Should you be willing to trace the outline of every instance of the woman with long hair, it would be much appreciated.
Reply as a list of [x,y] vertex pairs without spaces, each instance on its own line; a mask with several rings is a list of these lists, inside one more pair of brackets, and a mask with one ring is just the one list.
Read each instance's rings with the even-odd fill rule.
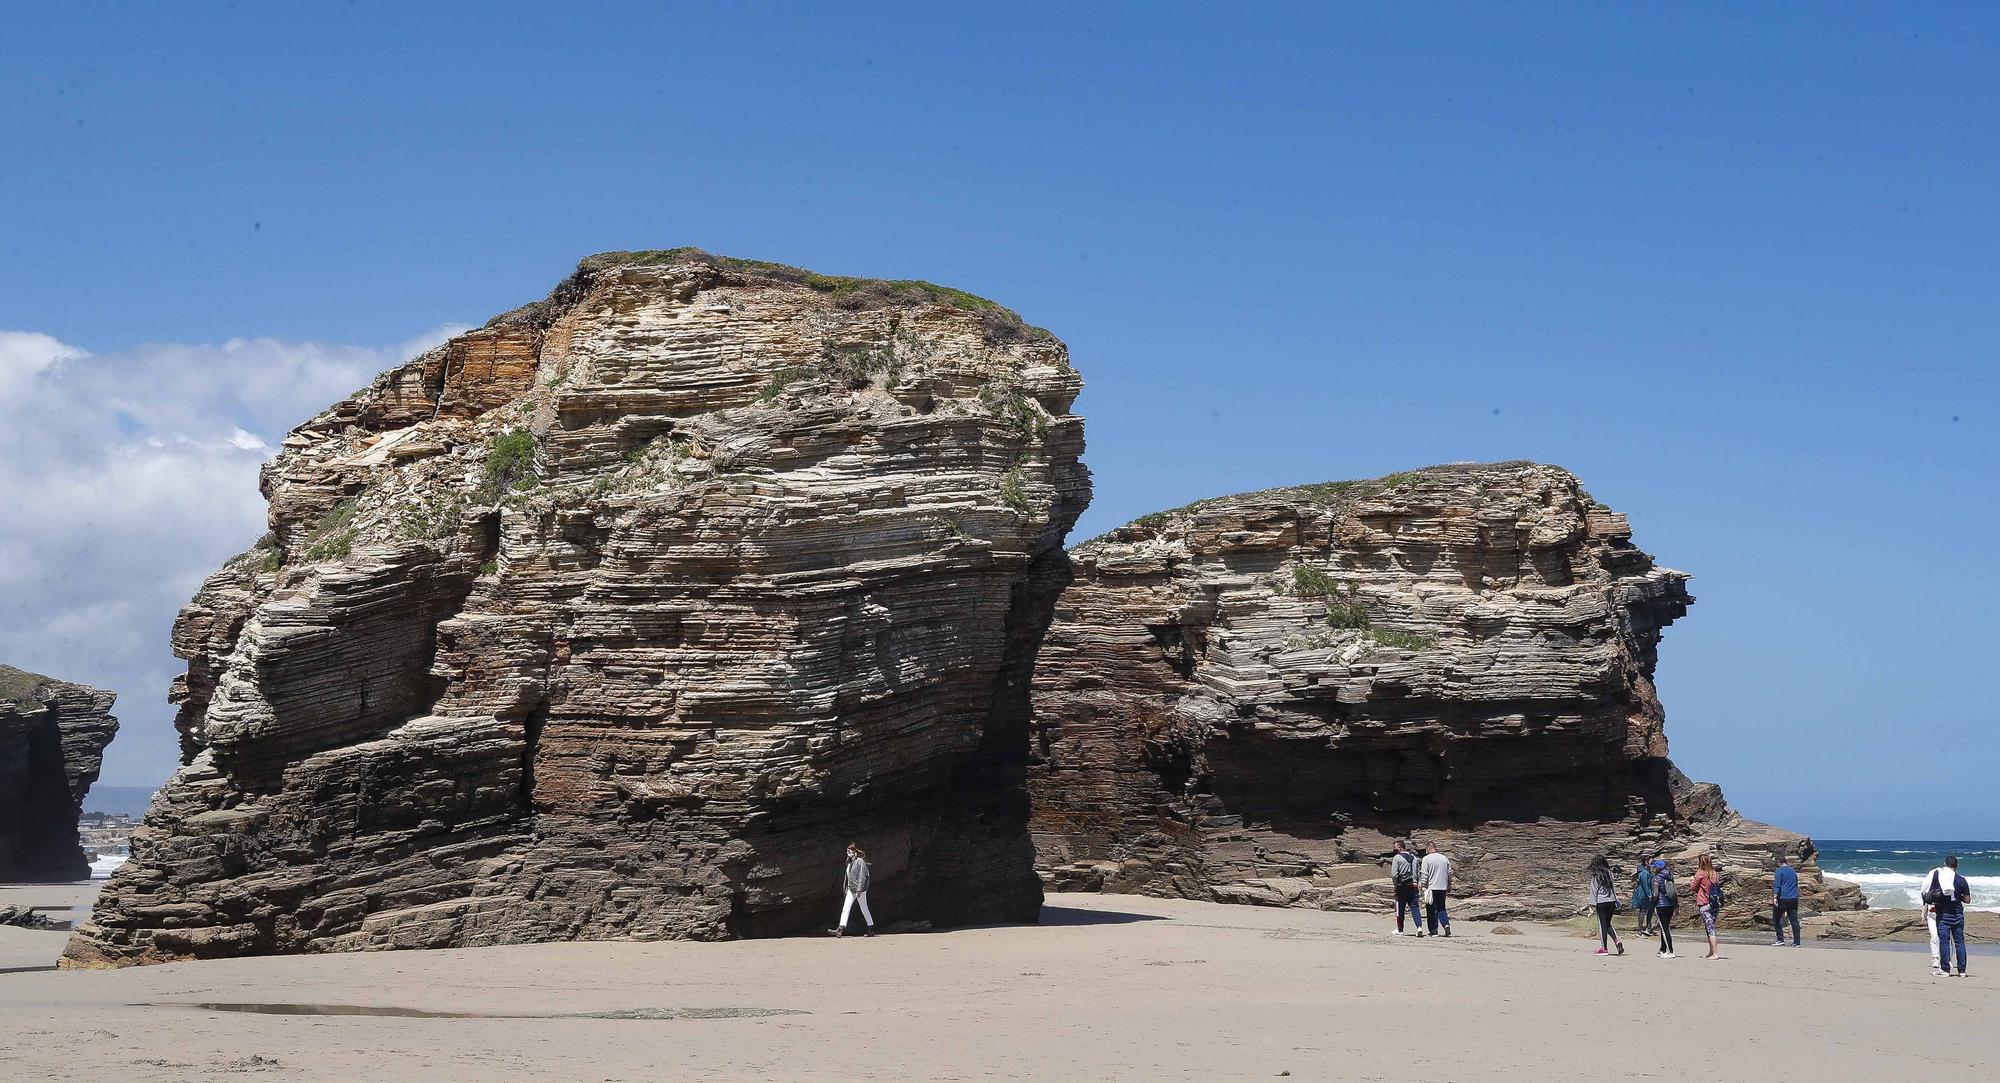
[[1716,890],[1719,880],[1710,855],[1703,853],[1698,859],[1698,869],[1694,883],[1696,904],[1705,928],[1709,952],[1704,958],[1710,959],[1719,958],[1719,946],[1716,928],[1716,922],[1719,912],[1720,892]]
[[857,842],[850,842],[846,851],[846,861],[842,881],[844,896],[839,925],[829,931],[835,936],[844,936],[853,910],[857,903],[865,923],[864,935],[872,937],[874,924],[867,897],[871,879],[871,871],[865,859],[865,853]]
[[1616,911],[1617,897],[1613,874],[1608,861],[1602,854],[1592,858],[1589,868],[1589,884],[1590,900],[1596,912],[1600,929],[1600,946],[1595,955],[1610,955],[1609,946],[1615,944],[1618,956],[1624,954],[1623,945],[1612,925],[1612,918]]

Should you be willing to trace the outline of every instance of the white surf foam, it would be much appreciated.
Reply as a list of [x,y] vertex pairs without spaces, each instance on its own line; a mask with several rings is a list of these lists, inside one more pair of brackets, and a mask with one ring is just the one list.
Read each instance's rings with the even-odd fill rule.
[[[1927,874],[1853,872],[1825,869],[1826,877],[1853,883],[1861,887],[1871,906],[1886,908],[1913,909],[1920,907],[1922,891],[1927,881]],[[1965,878],[1972,891],[1972,909],[2000,912],[2000,876],[1971,876]]]

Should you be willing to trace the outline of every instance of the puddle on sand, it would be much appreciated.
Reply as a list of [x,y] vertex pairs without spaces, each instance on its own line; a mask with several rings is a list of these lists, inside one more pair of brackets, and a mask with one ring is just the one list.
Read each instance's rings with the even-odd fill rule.
[[736,1019],[811,1014],[802,1010],[748,1007],[676,1008],[642,1008],[584,1013],[493,1013],[434,1011],[406,1007],[319,1003],[152,1002],[130,1005],[136,1007],[161,1007],[258,1014],[297,1016],[360,1016],[435,1019],[599,1019],[622,1020]]

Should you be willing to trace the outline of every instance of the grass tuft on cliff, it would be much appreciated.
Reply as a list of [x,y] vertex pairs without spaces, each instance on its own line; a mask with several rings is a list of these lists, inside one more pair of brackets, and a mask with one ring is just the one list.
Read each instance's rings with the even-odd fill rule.
[[45,677],[0,664],[0,703],[18,702],[39,704],[33,693],[49,680]]
[[985,339],[993,343],[1055,340],[1050,331],[1027,324],[1014,312],[985,297],[924,280],[890,279],[828,275],[781,263],[716,255],[691,246],[660,250],[611,251],[590,256],[579,265],[579,274],[620,266],[664,266],[686,263],[697,263],[740,274],[802,286],[830,296],[841,307],[855,309],[924,304],[941,304],[980,315]]
[[[1322,482],[1266,489],[1202,499],[1179,507],[1146,514],[1077,545],[1072,550],[1103,540],[1136,540],[1127,533],[1157,532],[1177,518],[1226,504],[1293,501],[1302,501],[1336,508],[1357,500],[1378,498],[1425,479],[1459,477],[1512,472],[1540,465],[1526,460],[1509,460],[1495,463],[1460,463],[1439,465],[1398,472],[1372,479]],[[1579,486],[1579,492],[1585,500],[1590,498]]]

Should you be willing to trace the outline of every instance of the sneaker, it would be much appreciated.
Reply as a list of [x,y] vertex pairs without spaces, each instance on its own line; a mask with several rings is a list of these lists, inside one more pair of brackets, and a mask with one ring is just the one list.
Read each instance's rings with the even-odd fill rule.
[[1610,954],[1607,949],[1601,947],[1593,953],[1598,956],[1605,956]]
[[1448,938],[1452,935],[1450,927],[1448,925],[1444,927],[1442,935]]
[[864,937],[871,937],[874,935],[872,929],[872,925],[864,931]]
[[1938,967],[1934,965],[1930,969],[1931,976],[1945,976],[1945,972]]
[[828,929],[829,934],[836,937],[840,937],[844,936],[844,929],[838,928]]
[[1621,942],[1616,944],[1616,955],[1621,956],[1625,954],[1625,950]]
[[1675,953],[1667,952],[1662,955],[1662,958],[1670,960],[1677,959],[1678,957]]

